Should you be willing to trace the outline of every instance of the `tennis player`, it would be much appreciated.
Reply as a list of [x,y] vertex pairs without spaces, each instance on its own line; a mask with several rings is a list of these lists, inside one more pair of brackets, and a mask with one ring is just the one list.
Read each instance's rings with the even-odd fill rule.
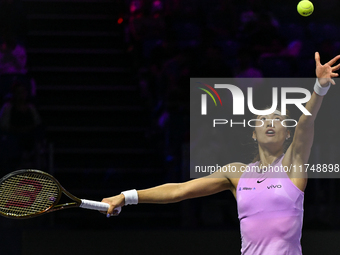
[[[206,196],[227,190],[232,192],[237,202],[242,242],[241,255],[301,255],[302,251],[300,242],[302,229],[304,192],[307,184],[307,174],[302,171],[292,171],[275,173],[275,179],[270,176],[270,171],[262,171],[267,166],[278,167],[290,169],[294,166],[304,166],[308,161],[314,137],[314,122],[323,100],[331,84],[336,85],[333,79],[339,75],[335,72],[340,68],[340,64],[335,65],[340,58],[340,54],[324,65],[320,64],[320,55],[316,51],[315,56],[317,77],[314,92],[305,107],[313,115],[309,116],[305,115],[300,116],[293,138],[290,131],[280,123],[288,116],[284,116],[277,110],[271,114],[264,116],[258,116],[258,121],[263,120],[264,126],[254,128],[252,138],[258,143],[258,161],[247,165],[242,163],[232,163],[228,166],[234,166],[239,170],[237,175],[226,172],[216,172],[207,177],[192,180],[182,183],[167,184],[143,190],[130,190],[109,198],[105,198],[101,201],[110,204],[107,216],[117,215],[115,207],[140,203],[156,203],[161,204],[178,202],[187,199]],[[256,171],[242,172],[246,167],[259,169]],[[291,143],[285,152],[284,144],[291,139]],[[270,121],[270,119],[278,119],[282,121]]]

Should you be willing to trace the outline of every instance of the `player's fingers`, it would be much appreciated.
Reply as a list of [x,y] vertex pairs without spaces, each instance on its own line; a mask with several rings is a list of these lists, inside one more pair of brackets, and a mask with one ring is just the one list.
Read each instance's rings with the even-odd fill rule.
[[119,214],[121,210],[121,206],[125,205],[124,204],[124,201],[122,200],[124,196],[120,195],[119,195],[107,198],[105,198],[101,201],[110,205],[106,213],[107,218],[108,217],[115,216]]
[[323,85],[327,86],[329,85],[330,82],[332,85],[336,85],[335,81],[332,79],[332,78],[337,77],[337,74],[334,76],[333,77],[331,73],[331,78],[323,78],[319,78],[319,81],[322,87]]
[[107,211],[102,211],[100,212],[107,215],[107,216],[112,214],[113,208],[113,207],[110,202],[110,199],[108,198],[103,198],[101,202],[109,204],[109,207]]
[[113,213],[114,206],[110,205],[110,206],[106,213],[106,216],[109,218]]
[[340,75],[337,73],[332,73],[331,76],[333,78],[338,77]]
[[121,211],[121,207],[116,207],[113,211],[113,215],[115,216],[119,215]]
[[315,60],[317,65],[321,64],[320,61],[320,56],[319,52],[315,52]]
[[114,206],[110,206],[109,210],[107,211],[106,215],[108,218],[112,216],[115,216],[119,215],[120,211],[121,213],[121,208],[119,205],[118,207]]
[[336,71],[340,69],[340,64],[337,65],[333,67],[332,66],[332,71]]
[[329,64],[331,66],[335,64],[340,58],[340,55],[339,55],[335,57],[326,64]]

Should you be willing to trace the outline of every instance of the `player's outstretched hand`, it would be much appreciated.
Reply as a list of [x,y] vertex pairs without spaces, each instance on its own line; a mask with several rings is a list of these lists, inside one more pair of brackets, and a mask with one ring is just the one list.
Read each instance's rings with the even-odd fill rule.
[[107,212],[106,213],[107,217],[113,216],[117,216],[120,212],[121,211],[121,207],[124,206],[125,202],[125,198],[123,194],[119,194],[119,195],[107,198],[105,198],[100,202],[103,202],[109,204],[110,206]]
[[324,87],[327,87],[329,82],[331,82],[334,86],[336,82],[332,79],[339,76],[339,74],[334,72],[340,69],[340,64],[336,65],[334,64],[340,59],[340,55],[339,55],[335,57],[331,60],[323,65],[321,64],[320,59],[320,54],[317,52],[315,52],[316,70],[316,75],[319,80],[320,85]]

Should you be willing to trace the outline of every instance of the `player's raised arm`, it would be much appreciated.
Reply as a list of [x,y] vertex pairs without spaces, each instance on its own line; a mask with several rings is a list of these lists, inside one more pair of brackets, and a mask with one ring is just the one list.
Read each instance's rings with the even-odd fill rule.
[[[188,199],[206,196],[214,194],[226,190],[231,190],[234,186],[228,177],[228,173],[222,172],[214,172],[211,176],[195,179],[181,183],[170,183],[142,190],[131,190],[109,198],[105,198],[101,201],[110,204],[110,207],[107,213],[109,215],[115,215],[114,209],[118,207],[130,204],[145,203],[151,203],[162,204],[173,203]],[[238,163],[233,163],[238,169],[244,164]]]
[[[286,153],[287,157],[286,158],[290,162],[283,162],[288,165],[293,164],[306,164],[309,158],[314,136],[314,122],[322,103],[324,96],[331,85],[331,84],[335,85],[333,78],[338,77],[338,74],[334,72],[340,69],[340,64],[335,65],[338,60],[340,59],[340,55],[335,57],[324,65],[321,64],[320,60],[320,56],[318,52],[315,53],[316,69],[316,77],[317,75],[316,83],[314,87],[314,93],[312,93],[311,99],[307,103],[305,107],[312,115],[302,115],[299,120],[295,130],[295,134],[292,143]],[[298,178],[303,176],[297,176]]]

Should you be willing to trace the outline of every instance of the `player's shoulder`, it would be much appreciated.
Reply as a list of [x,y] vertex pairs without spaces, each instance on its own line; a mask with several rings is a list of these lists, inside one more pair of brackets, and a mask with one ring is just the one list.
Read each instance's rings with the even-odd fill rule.
[[241,177],[248,165],[244,163],[240,162],[232,162],[234,163],[230,163],[224,166],[225,176],[229,181],[231,184],[232,185],[230,189],[231,191],[234,195],[236,198],[236,188]]

